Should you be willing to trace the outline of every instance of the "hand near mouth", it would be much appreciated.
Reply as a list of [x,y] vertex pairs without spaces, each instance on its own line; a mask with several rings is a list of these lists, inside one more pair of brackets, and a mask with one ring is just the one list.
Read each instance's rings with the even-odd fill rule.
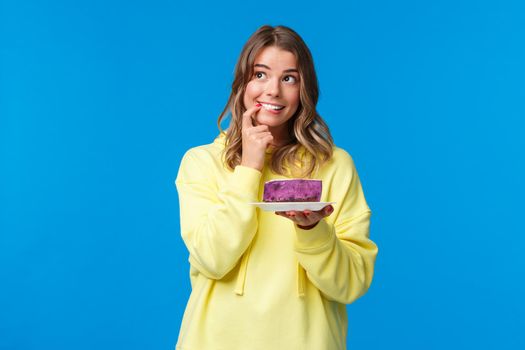
[[267,148],[273,140],[273,137],[267,125],[260,125],[254,126],[253,118],[262,106],[259,102],[256,105],[249,108],[247,110],[243,115],[242,120],[242,156],[241,165],[254,168],[260,171],[264,168],[265,154]]

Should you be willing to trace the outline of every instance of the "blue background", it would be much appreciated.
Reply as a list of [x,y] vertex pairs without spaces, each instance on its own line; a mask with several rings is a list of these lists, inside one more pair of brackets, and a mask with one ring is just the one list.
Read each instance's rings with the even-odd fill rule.
[[187,253],[179,232],[177,191],[173,183],[183,153],[192,146],[211,142],[218,132],[215,123],[228,97],[235,62],[245,41],[262,24],[291,26],[301,35],[313,53],[321,88],[318,110],[328,123],[336,142],[354,157],[373,216],[371,235],[380,247],[374,282],[368,294],[349,306],[349,349],[525,349],[524,229],[523,224],[525,125],[525,7],[521,1],[351,1],[347,4],[294,2],[184,3],[173,1],[94,1],[86,2],[54,1],[2,1],[0,14],[0,349],[173,349],[177,338],[179,325],[190,290]]

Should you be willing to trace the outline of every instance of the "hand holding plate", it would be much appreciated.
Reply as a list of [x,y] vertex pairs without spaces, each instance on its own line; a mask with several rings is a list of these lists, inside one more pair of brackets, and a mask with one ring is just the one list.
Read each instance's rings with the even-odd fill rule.
[[325,217],[329,216],[333,211],[333,205],[326,205],[323,209],[316,211],[307,210],[301,211],[276,211],[275,214],[282,216],[291,220],[301,228],[306,229],[310,229],[314,227],[319,221]]

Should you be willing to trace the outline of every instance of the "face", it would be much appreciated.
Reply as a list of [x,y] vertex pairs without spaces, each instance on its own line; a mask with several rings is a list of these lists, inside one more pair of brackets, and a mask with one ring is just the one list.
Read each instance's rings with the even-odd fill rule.
[[298,69],[295,55],[288,51],[283,50],[274,46],[270,46],[262,49],[258,54],[254,62],[254,71],[251,81],[247,84],[243,100],[245,107],[248,108],[258,103],[264,104],[254,118],[257,125],[267,125],[274,136],[284,137],[284,132],[287,132],[287,123],[297,110],[300,101],[299,96],[300,86]]

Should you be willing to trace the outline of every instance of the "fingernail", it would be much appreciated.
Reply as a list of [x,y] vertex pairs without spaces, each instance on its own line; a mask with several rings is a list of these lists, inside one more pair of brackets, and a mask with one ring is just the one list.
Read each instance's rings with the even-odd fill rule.
[[258,103],[254,106],[259,107],[263,106],[262,105],[261,103]]

